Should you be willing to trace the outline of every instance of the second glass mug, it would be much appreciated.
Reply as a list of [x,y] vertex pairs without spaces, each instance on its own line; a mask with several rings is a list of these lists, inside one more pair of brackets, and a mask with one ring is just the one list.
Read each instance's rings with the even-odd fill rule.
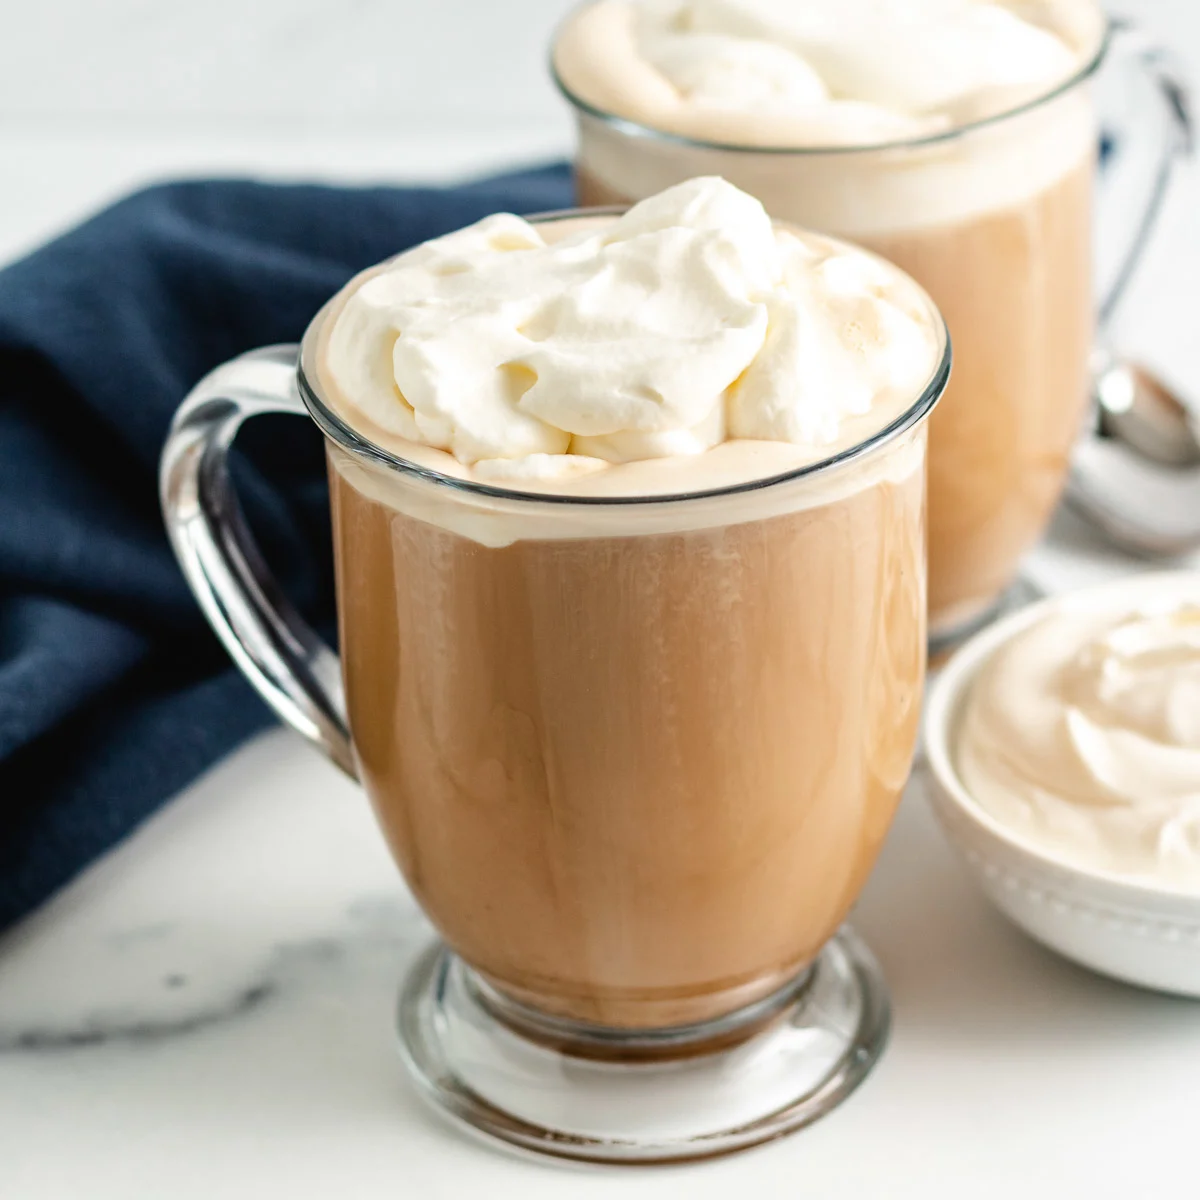
[[[946,317],[955,345],[955,376],[931,424],[929,474],[930,633],[932,651],[953,645],[988,616],[1016,575],[1020,559],[1042,533],[1065,486],[1072,450],[1083,430],[1097,314],[1102,342],[1161,204],[1171,162],[1191,138],[1183,90],[1161,50],[1125,21],[1109,22],[1091,0],[1079,0],[1073,39],[1088,49],[1075,76],[1049,94],[1010,112],[927,137],[876,146],[779,149],[709,143],[672,135],[599,110],[574,94],[555,66],[556,83],[575,110],[578,130],[577,189],[581,204],[632,203],[691,176],[717,174],[761,199],[771,216],[862,244],[896,263],[927,289]],[[1149,80],[1167,124],[1158,159],[1134,159],[1143,178],[1135,189],[1143,202],[1098,308],[1094,308],[1091,246],[1096,120],[1090,82],[1103,61],[1116,51]],[[1127,209],[1130,189],[1111,188]],[[1124,129],[1123,143],[1139,136]]]
[[[363,785],[409,886],[444,940],[411,970],[399,1008],[401,1047],[426,1098],[471,1128],[533,1151],[597,1162],[673,1161],[726,1153],[797,1128],[831,1108],[864,1077],[886,1040],[888,1002],[874,959],[848,930],[837,931],[873,865],[911,766],[923,686],[926,631],[924,477],[927,417],[947,384],[951,350],[933,304],[941,351],[934,373],[900,418],[859,445],[783,476],[682,496],[570,498],[515,492],[441,475],[392,456],[348,428],[324,397],[318,358],[336,297],[296,346],[255,351],[212,372],[180,407],[162,457],[162,500],[168,531],[189,584],[233,658],[277,714]],[[272,411],[311,416],[325,436],[331,486],[341,663],[284,601],[254,548],[229,483],[225,455],[244,419]]]

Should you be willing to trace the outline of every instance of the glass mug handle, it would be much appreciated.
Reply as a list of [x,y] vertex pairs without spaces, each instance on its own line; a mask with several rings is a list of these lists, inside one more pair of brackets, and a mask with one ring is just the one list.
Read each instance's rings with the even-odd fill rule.
[[249,352],[217,368],[196,385],[174,416],[160,462],[160,498],[167,532],[184,575],[207,618],[236,664],[279,717],[311,742],[352,778],[357,778],[349,734],[339,660],[284,597],[253,540],[231,484],[227,463],[228,451],[244,420],[273,412],[308,416],[296,386],[297,345],[278,345]]
[[[1132,223],[1129,240],[1116,260],[1116,269],[1100,300],[1097,316],[1099,338],[1103,344],[1144,253],[1158,220],[1176,161],[1191,154],[1195,142],[1189,90],[1182,70],[1168,50],[1154,40],[1135,22],[1127,18],[1113,18],[1111,51],[1114,56],[1141,70],[1155,87],[1166,113],[1167,127],[1160,153],[1149,168],[1138,218]],[[1117,139],[1118,145],[1137,135],[1132,127],[1119,129]],[[1102,171],[1100,196],[1106,192]],[[1111,170],[1114,174],[1122,169],[1118,163]]]

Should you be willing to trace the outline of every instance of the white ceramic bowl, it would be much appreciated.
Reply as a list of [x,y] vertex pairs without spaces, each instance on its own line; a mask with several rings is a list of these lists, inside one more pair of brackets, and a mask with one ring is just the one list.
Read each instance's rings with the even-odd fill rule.
[[949,661],[930,690],[926,714],[925,741],[933,805],[942,827],[994,905],[1028,934],[1068,958],[1104,974],[1157,990],[1200,997],[1200,895],[1071,864],[1015,832],[982,809],[963,785],[955,765],[954,745],[964,699],[983,662],[1003,643],[1043,617],[1051,607],[1079,611],[1137,603],[1140,596],[1158,594],[1167,587],[1200,597],[1200,573],[1175,573],[1129,579],[1040,602],[1002,620],[967,642]]

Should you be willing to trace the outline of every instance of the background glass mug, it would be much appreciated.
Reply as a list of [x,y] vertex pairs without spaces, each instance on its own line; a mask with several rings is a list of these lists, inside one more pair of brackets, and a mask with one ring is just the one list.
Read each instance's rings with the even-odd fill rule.
[[[892,425],[833,458],[778,477],[686,496],[567,498],[514,492],[439,475],[392,456],[350,430],[323,399],[317,359],[333,301],[312,323],[299,349],[281,346],[242,356],[203,379],[179,410],[162,457],[162,500],[169,534],[190,585],[231,655],[275,711],[363,785],[410,888],[444,940],[412,968],[400,1003],[400,1038],[409,1067],[428,1099],[474,1128],[537,1151],[592,1160],[659,1161],[724,1153],[805,1124],[835,1104],[866,1074],[887,1037],[887,998],[874,960],[841,923],[871,870],[909,771],[920,714],[926,635],[924,477],[927,418],[947,383],[950,349],[941,323],[941,360],[927,385]],[[229,484],[225,454],[244,419],[270,412],[309,414],[325,435],[331,488],[342,663],[280,597],[251,542]]]
[[[578,123],[577,188],[581,204],[631,203],[691,176],[720,175],[759,198],[773,217],[848,238],[897,263],[927,289],[945,317],[955,343],[954,378],[931,426],[929,473],[930,630],[934,648],[953,642],[985,617],[1016,574],[1019,560],[1042,533],[1064,488],[1072,449],[1084,426],[1095,321],[1091,236],[1097,127],[1090,81],[1110,50],[1119,50],[1153,85],[1164,136],[1151,140],[1151,154],[1115,155],[1108,185],[1129,228],[1099,309],[1102,325],[1110,320],[1139,256],[1161,200],[1170,162],[1187,138],[1186,112],[1160,52],[1124,23],[1110,23],[1090,0],[1075,8],[1072,41],[1087,50],[1075,75],[1055,91],[1016,110],[934,136],[870,147],[766,149],[707,143],[658,131],[595,109],[575,95],[556,71],[557,85],[574,107]],[[1130,123],[1149,115],[1145,104],[1126,114],[1116,142],[1120,151],[1139,140]]]

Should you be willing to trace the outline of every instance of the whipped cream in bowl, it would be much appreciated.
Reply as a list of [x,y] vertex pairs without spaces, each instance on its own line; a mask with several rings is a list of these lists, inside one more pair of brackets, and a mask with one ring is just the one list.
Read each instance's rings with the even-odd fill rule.
[[994,625],[967,643],[949,662],[931,689],[926,716],[926,746],[934,808],[943,827],[991,899],[1022,928],[1053,948],[1104,973],[1157,988],[1200,996],[1200,573],[1176,573],[1136,577],[1043,601]]

